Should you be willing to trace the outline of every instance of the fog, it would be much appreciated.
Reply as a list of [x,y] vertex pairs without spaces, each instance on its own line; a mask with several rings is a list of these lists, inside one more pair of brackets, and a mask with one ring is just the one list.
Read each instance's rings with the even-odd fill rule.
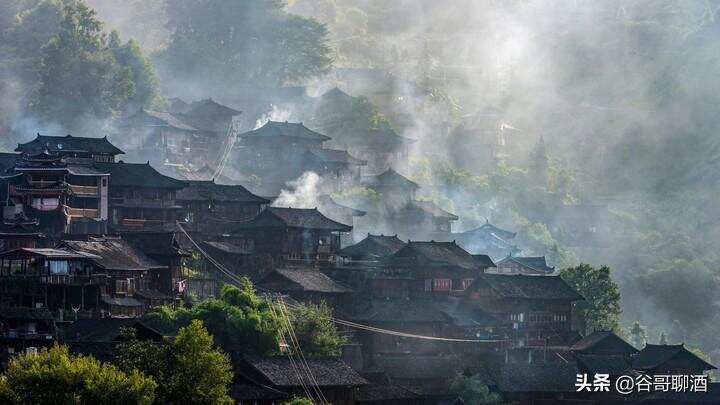
[[[719,286],[720,205],[715,197],[718,189],[718,116],[720,59],[719,1],[636,0],[632,1],[474,0],[435,1],[431,0],[290,0],[284,9],[325,23],[333,61],[326,74],[279,83],[285,86],[306,86],[304,97],[287,97],[265,82],[243,83],[209,69],[207,75],[191,80],[167,73],[160,55],[172,37],[163,1],[89,0],[109,29],[117,29],[123,39],[135,38],[157,66],[161,95],[190,101],[211,97],[242,111],[246,129],[260,128],[266,121],[301,121],[320,132],[316,97],[336,86],[352,96],[366,96],[398,134],[414,140],[408,158],[394,167],[422,186],[418,198],[431,200],[460,217],[452,230],[461,232],[487,220],[521,234],[523,253],[552,256],[551,247],[562,244],[570,252],[552,264],[560,266],[582,261],[611,267],[623,293],[623,327],[637,320],[647,326],[651,342],[662,332],[719,357],[716,324],[720,294],[717,289],[695,294],[702,286]],[[587,221],[596,231],[591,240],[572,240],[553,228],[562,221],[559,205],[601,205],[605,213]],[[305,173],[282,190],[274,205],[315,208],[323,180],[315,173]],[[62,129],[28,116],[13,121],[13,133],[28,139],[38,130],[53,134]],[[0,106],[8,112],[20,108],[15,82],[6,80]],[[337,199],[351,206],[356,197],[347,190],[335,190]],[[548,167],[543,167],[538,152],[541,138]],[[101,121],[88,126],[103,131],[109,123]],[[544,229],[550,234],[544,244],[538,241]],[[262,50],[257,52],[257,60],[269,58]]]

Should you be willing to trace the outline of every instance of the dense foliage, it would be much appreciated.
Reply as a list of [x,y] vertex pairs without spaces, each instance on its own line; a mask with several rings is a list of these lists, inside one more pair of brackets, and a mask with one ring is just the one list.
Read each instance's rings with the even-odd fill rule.
[[338,333],[337,329],[334,323],[331,319],[332,315],[332,310],[324,301],[318,304],[308,303],[304,303],[295,308],[290,311],[290,321],[299,344],[304,354],[318,356],[340,356],[340,345],[346,343],[346,339]]
[[159,65],[166,79],[195,82],[200,81],[202,86],[220,91],[229,83],[259,86],[278,86],[286,83],[319,75],[325,71],[331,62],[325,27],[314,20],[286,13],[283,8],[283,2],[276,0],[229,1],[219,0],[181,0],[166,3],[168,26],[172,33],[168,45],[158,56]]
[[620,294],[618,286],[611,278],[611,270],[606,265],[596,268],[586,264],[581,264],[575,267],[563,269],[560,274],[566,282],[583,296],[585,300],[577,303],[577,309],[582,317],[586,319],[586,328],[587,332],[613,330],[623,334],[619,329],[619,318],[622,311],[620,304]]
[[13,357],[7,370],[0,381],[0,402],[7,404],[117,404],[152,404],[155,397],[154,392],[157,385],[154,381],[135,370],[124,372],[113,365],[102,363],[91,357],[71,355],[64,345],[41,349],[38,353],[24,353]]
[[467,371],[454,377],[450,382],[450,393],[457,395],[463,404],[472,405],[499,405],[504,403],[501,397],[495,393],[491,393],[487,385],[482,382],[478,376]]

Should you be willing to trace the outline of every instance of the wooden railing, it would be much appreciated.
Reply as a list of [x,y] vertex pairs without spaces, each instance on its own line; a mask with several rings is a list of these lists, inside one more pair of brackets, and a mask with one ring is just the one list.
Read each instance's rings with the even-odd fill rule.
[[66,215],[71,217],[92,218],[99,218],[99,210],[97,209],[75,208],[64,206],[65,211]]
[[127,219],[122,219],[122,224],[126,226],[133,227],[143,227],[147,225],[153,225],[162,224],[165,222],[162,220],[138,219],[129,219],[125,218]]
[[81,196],[95,196],[99,195],[97,186],[82,186],[72,185],[68,184],[68,187],[71,193]]

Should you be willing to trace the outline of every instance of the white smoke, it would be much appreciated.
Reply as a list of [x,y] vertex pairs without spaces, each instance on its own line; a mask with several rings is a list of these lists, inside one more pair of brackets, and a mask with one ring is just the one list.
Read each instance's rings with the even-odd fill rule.
[[275,105],[272,105],[272,110],[266,114],[257,119],[254,129],[258,129],[264,125],[269,121],[283,122],[291,120],[292,115],[292,111],[286,109],[282,109]]
[[286,183],[289,189],[282,189],[279,196],[272,205],[276,207],[309,208],[316,208],[318,205],[318,198],[320,194],[320,187],[322,182],[322,178],[314,172],[305,172],[297,179]]

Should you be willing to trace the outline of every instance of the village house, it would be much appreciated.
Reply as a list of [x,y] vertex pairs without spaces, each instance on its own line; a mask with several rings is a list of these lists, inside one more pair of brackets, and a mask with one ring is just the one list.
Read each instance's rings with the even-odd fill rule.
[[177,203],[175,197],[177,192],[187,186],[184,182],[162,175],[148,163],[125,163],[121,161],[117,163],[102,163],[96,164],[97,168],[109,174],[108,206],[110,227],[116,230],[158,228],[169,225],[174,226],[175,222],[182,219],[183,207]]
[[352,294],[354,290],[333,279],[317,269],[295,268],[291,269],[276,269],[266,274],[256,284],[262,289],[284,294],[299,302],[312,302],[316,303],[325,302],[332,306],[336,313],[343,313],[345,308],[352,305]]
[[306,172],[313,171],[330,183],[326,186],[333,188],[351,184],[360,177],[365,162],[352,156],[343,150],[325,149],[322,145],[331,138],[310,129],[299,123],[268,121],[262,127],[240,134],[241,147],[237,148],[239,167],[243,172],[260,176],[262,193],[266,195],[277,195],[287,182],[296,179]]
[[12,355],[35,352],[40,348],[52,345],[57,335],[57,328],[54,315],[46,308],[4,307],[0,309],[0,369],[5,370]]
[[508,256],[496,263],[496,269],[487,272],[489,273],[508,274],[541,275],[549,275],[553,273],[555,269],[547,265],[545,256],[535,257],[522,257]]
[[351,225],[353,229],[352,233],[342,235],[341,242],[341,246],[348,246],[354,244],[355,231],[359,221],[362,217],[366,215],[366,211],[364,211],[349,207],[338,203],[329,195],[320,195],[317,200],[319,211],[329,218],[341,223]]
[[430,201],[420,201],[415,198],[420,186],[392,169],[388,170],[376,176],[371,176],[363,181],[364,185],[379,194],[381,201],[381,207],[368,207],[369,219],[363,224],[372,229],[390,233],[397,233],[403,238],[445,240],[451,235],[451,222],[458,220],[457,216],[442,209]]
[[[289,356],[273,356],[265,357],[244,355],[237,353],[233,353],[233,363],[236,374],[236,384],[232,391],[244,397],[243,403],[264,403],[256,400],[261,400],[265,398],[248,398],[244,390],[259,386],[286,393],[288,397],[308,395],[303,389],[304,383],[293,365],[293,358]],[[357,402],[359,388],[369,383],[338,358],[326,357],[311,357],[305,356],[303,362],[312,371],[314,384],[327,402],[338,405],[351,405]],[[321,401],[317,392],[313,391],[311,395],[315,401]]]
[[395,235],[375,235],[368,233],[366,238],[355,244],[344,248],[339,253],[340,256],[353,262],[359,262],[363,261],[372,262],[377,262],[395,253],[407,244],[401,240]]
[[510,255],[514,255],[520,252],[520,249],[511,242],[515,238],[516,233],[502,229],[486,221],[486,223],[473,229],[459,233],[454,233],[452,236],[457,242],[460,245],[469,252],[474,253],[482,253],[487,254],[494,260],[500,260]]
[[335,262],[337,253],[341,247],[341,234],[351,232],[352,227],[332,220],[326,217],[316,209],[303,209],[272,207],[268,207],[252,220],[237,224],[230,237],[230,241],[239,246],[248,246],[252,251],[255,258],[259,260],[259,269],[271,269],[287,265],[296,266],[306,266],[329,265]]

